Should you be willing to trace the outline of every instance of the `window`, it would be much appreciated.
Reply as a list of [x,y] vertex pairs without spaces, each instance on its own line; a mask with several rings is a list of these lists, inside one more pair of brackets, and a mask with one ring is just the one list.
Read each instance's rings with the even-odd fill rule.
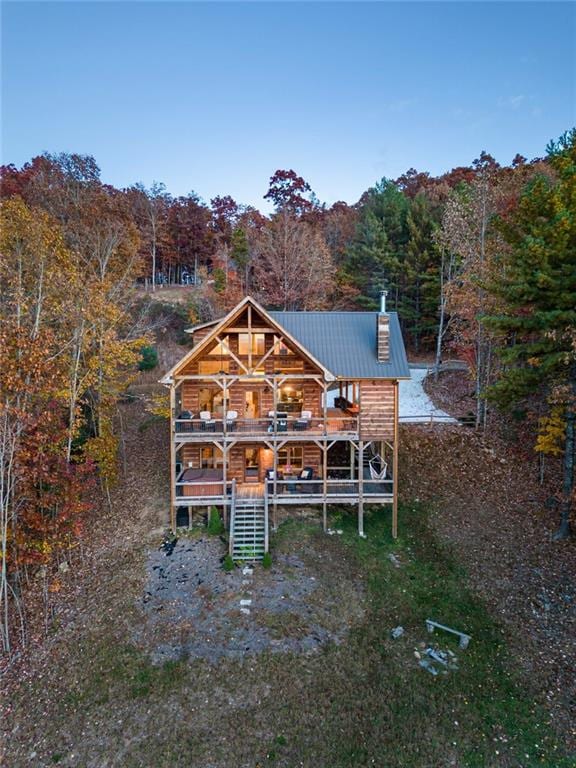
[[284,356],[292,356],[295,354],[292,350],[288,348],[284,342],[280,342],[278,346],[278,354]]
[[303,373],[304,369],[304,363],[302,359],[292,356],[293,357],[281,358],[282,359],[276,358],[275,370],[282,373]]
[[285,386],[280,389],[278,401],[278,410],[284,410],[290,413],[293,413],[301,411],[303,406],[303,393],[301,390],[297,390],[290,386]]
[[299,471],[303,469],[303,450],[302,446],[289,446],[279,450],[278,455],[278,469],[282,472],[286,472],[288,467],[293,471]]
[[199,396],[199,411],[210,411],[213,415],[222,416],[224,409],[224,399],[222,390],[219,388],[210,389],[206,388],[200,388],[198,392]]
[[265,334],[261,333],[240,333],[238,336],[238,347],[240,356],[248,356],[249,353],[256,355],[263,356],[265,352]]
[[204,469],[211,469],[221,467],[223,464],[223,458],[221,452],[213,447],[209,446],[210,447],[202,447],[200,451],[200,466]]
[[226,359],[216,359],[214,360],[201,360],[198,364],[198,370],[200,375],[216,375],[220,373],[229,373],[229,361]]
[[[226,357],[228,354],[227,348],[219,341],[208,353],[208,355],[212,356]],[[227,335],[223,340],[226,345],[229,345],[229,339]]]
[[202,447],[201,450],[201,460],[200,462],[201,468],[214,468],[215,464],[214,459],[214,449],[211,447]]

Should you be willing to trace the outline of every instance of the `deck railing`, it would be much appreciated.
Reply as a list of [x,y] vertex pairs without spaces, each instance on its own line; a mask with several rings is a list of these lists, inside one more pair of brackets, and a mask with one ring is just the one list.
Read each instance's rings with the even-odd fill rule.
[[[292,479],[276,480],[276,500],[284,499],[291,500],[295,497],[306,499],[312,497],[322,499],[324,495],[324,481],[320,479],[306,480]],[[356,479],[327,479],[326,484],[326,497],[333,499],[357,498],[360,493],[360,481]],[[366,498],[393,495],[393,479],[378,480],[366,479],[362,481],[362,495]],[[273,481],[269,481],[268,485],[271,496],[273,495]]]
[[205,480],[193,481],[185,481],[179,480],[175,483],[176,491],[176,502],[183,504],[192,499],[201,499],[205,504],[216,503],[222,503],[223,499],[230,500],[234,483],[236,481],[209,481]]
[[358,434],[358,418],[354,416],[343,415],[329,416],[325,419],[321,417],[314,417],[306,420],[296,416],[289,416],[285,418],[239,418],[231,420],[216,418],[208,420],[202,419],[175,419],[175,432],[178,440],[193,435],[202,436],[212,434],[240,436],[244,434],[252,436],[261,436],[295,434],[313,434],[320,435],[345,434]]
[[[329,501],[353,501],[358,499],[360,494],[360,482],[356,479],[327,479],[326,484],[326,497],[324,497],[324,483],[322,479],[305,480],[293,479],[276,480],[276,493],[274,493],[274,481],[268,481],[265,489],[267,504],[274,502],[281,503],[320,503],[325,498]],[[235,493],[233,481],[221,482],[210,482],[194,481],[194,482],[176,482],[176,504],[184,506],[188,504],[199,505],[222,504],[227,503],[233,510],[232,497]],[[380,480],[364,479],[362,483],[362,495],[365,500],[391,498],[393,493],[393,479]]]

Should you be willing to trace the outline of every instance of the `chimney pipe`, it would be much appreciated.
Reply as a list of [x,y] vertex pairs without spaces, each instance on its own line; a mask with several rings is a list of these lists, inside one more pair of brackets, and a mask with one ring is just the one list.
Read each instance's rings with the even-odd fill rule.
[[385,315],[386,311],[386,299],[388,292],[387,290],[381,290],[380,301],[380,313]]

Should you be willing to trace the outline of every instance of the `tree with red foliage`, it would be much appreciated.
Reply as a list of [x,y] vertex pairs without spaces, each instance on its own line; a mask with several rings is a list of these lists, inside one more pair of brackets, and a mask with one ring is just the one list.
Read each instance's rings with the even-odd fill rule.
[[270,179],[268,192],[264,195],[264,199],[269,200],[273,203],[277,211],[287,210],[294,215],[301,215],[311,211],[318,205],[310,185],[293,170],[277,170]]

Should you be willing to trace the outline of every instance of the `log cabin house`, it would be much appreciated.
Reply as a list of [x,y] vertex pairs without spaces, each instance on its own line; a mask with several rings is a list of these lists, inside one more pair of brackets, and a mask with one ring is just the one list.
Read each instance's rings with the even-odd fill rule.
[[350,504],[358,507],[358,534],[363,535],[365,503],[392,504],[393,536],[397,531],[398,432],[398,381],[410,376],[397,314],[386,311],[384,293],[380,312],[267,311],[250,297],[244,298],[225,318],[190,328],[194,347],[161,380],[170,390],[171,426],[171,528],[190,524],[196,507],[218,506],[229,533],[230,552],[235,559],[258,559],[268,550],[270,525],[275,528],[279,510],[295,509],[295,505],[319,505],[325,530],[328,504]]

